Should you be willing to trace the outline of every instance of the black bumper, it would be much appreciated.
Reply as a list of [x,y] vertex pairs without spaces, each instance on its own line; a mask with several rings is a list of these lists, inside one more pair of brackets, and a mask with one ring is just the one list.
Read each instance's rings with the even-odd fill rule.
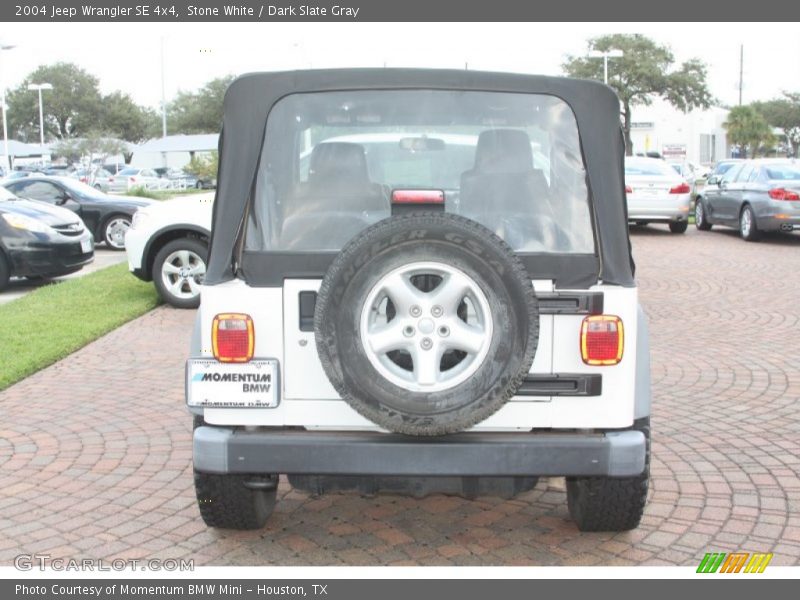
[[67,241],[33,241],[9,248],[8,252],[12,265],[12,274],[19,277],[30,276],[57,276],[69,274],[77,271],[94,260],[94,250],[84,253],[81,249],[81,238],[76,237]]
[[642,431],[628,430],[600,434],[578,433],[467,433],[435,438],[418,438],[372,432],[325,432],[265,429],[248,431],[224,427],[204,426],[195,429],[193,441],[194,468],[201,473],[262,473],[332,475],[441,476],[632,476],[642,473],[645,466],[646,440]]

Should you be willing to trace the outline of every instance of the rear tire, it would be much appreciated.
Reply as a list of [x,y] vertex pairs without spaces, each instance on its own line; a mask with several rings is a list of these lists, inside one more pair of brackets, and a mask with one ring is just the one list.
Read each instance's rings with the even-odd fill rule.
[[695,225],[698,230],[704,231],[708,231],[712,229],[712,224],[708,221],[704,204],[701,198],[697,198],[695,206]]
[[131,216],[123,214],[114,214],[107,219],[103,224],[101,230],[102,238],[108,249],[116,251],[123,251],[125,248],[124,240],[125,232],[130,228],[132,220]]
[[755,242],[760,240],[762,236],[762,232],[758,228],[754,212],[749,204],[745,204],[740,213],[739,226],[739,230],[741,238],[748,242]]
[[567,496],[569,512],[580,531],[626,531],[636,528],[640,523],[645,507],[649,484],[650,450],[650,426],[648,417],[637,421],[636,428],[645,434],[647,442],[647,451],[644,472],[639,476],[622,478],[604,477],[567,477]]
[[669,228],[672,233],[678,234],[682,234],[686,232],[688,228],[688,221],[682,221],[680,222],[672,222],[669,224]]
[[[248,475],[223,475],[194,472],[194,477],[195,489],[200,513],[207,526],[216,528],[246,530],[262,528],[273,511],[277,497],[278,474],[259,477]],[[204,425],[203,416],[193,415],[193,429]],[[260,484],[268,489],[255,489],[245,486],[246,482],[251,484],[259,479]]]
[[276,503],[278,476],[274,475],[263,476],[260,482],[269,489],[252,489],[245,484],[252,483],[255,478],[249,475],[213,474],[194,472],[194,478],[196,494],[200,513],[207,526],[217,528],[228,529],[249,530],[262,528],[273,511]]

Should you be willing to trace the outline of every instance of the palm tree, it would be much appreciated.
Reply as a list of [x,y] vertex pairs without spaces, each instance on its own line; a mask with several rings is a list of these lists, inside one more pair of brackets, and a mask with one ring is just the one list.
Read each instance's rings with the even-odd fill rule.
[[729,143],[740,146],[746,159],[748,150],[754,157],[762,145],[769,147],[773,140],[773,135],[769,125],[761,113],[751,106],[746,105],[734,107],[730,110],[727,120],[723,125],[726,130]]

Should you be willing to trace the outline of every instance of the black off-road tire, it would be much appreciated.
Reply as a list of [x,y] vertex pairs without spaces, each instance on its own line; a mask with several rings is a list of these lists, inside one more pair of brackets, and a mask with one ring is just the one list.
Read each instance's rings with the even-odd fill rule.
[[[538,341],[538,305],[527,270],[502,239],[478,223],[456,215],[437,213],[415,213],[386,219],[368,228],[347,244],[326,273],[317,298],[314,323],[317,348],[323,368],[338,394],[359,413],[385,429],[406,435],[433,436],[462,431],[482,421],[500,409],[516,392],[531,366]],[[432,392],[410,391],[384,378],[371,363],[364,349],[360,333],[360,316],[366,297],[382,277],[394,269],[416,262],[438,262],[459,269],[476,283],[486,297],[492,312],[493,332],[487,356],[470,378],[450,388]]]
[[[194,471],[194,481],[199,510],[206,525],[210,527],[225,529],[250,530],[262,528],[272,513],[276,504],[277,494],[278,475],[255,476],[251,475],[225,475],[202,473]],[[194,415],[192,427],[196,428],[204,424],[202,416]],[[253,489],[254,484],[267,489]]]
[[208,245],[199,239],[188,237],[184,237],[169,241],[156,255],[151,270],[154,286],[162,299],[173,307],[184,309],[190,309],[199,307],[201,299],[199,294],[191,298],[182,298],[174,295],[164,284],[162,277],[162,269],[165,261],[169,255],[177,250],[185,249],[200,256],[207,266],[208,262]]
[[580,531],[590,532],[605,531],[624,531],[635,529],[640,523],[645,507],[649,485],[650,455],[650,424],[649,417],[637,421],[635,427],[646,435],[647,451],[644,472],[639,476],[622,478],[606,477],[567,477],[567,497],[569,513]]
[[701,197],[698,197],[695,205],[695,225],[698,230],[703,231],[708,231],[712,229],[713,224],[708,221],[706,207]]
[[669,224],[669,228],[672,233],[678,234],[682,234],[686,232],[688,228],[688,221],[682,221],[678,222],[672,222]]

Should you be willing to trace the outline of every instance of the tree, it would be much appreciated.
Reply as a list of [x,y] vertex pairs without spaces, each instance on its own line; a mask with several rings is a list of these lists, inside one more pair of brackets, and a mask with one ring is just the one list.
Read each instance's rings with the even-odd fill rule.
[[84,138],[68,138],[60,141],[52,147],[53,155],[65,157],[71,162],[77,162],[87,156],[90,162],[98,158],[102,164],[110,156],[128,152],[128,145],[125,141],[104,135],[96,132],[92,132]]
[[753,103],[753,107],[765,118],[769,125],[781,129],[791,145],[793,156],[797,157],[800,149],[800,93],[783,92],[784,98],[774,99],[769,101]]
[[735,106],[730,110],[726,122],[722,124],[727,133],[728,142],[738,146],[742,149],[743,157],[747,157],[748,149],[753,157],[758,153],[758,149],[763,145],[768,148],[775,142],[770,126],[762,114],[757,111],[752,105]]
[[17,88],[9,92],[7,99],[8,107],[8,124],[11,135],[24,141],[39,140],[39,107],[38,92],[26,89],[30,83],[51,83],[54,90],[43,92],[45,138],[63,139],[83,135],[97,126],[98,116],[101,110],[101,98],[97,78],[72,63],[56,63],[39,67],[27,76]]
[[[713,100],[706,81],[706,65],[696,58],[685,62],[678,69],[672,69],[674,56],[668,47],[662,46],[639,34],[612,34],[591,39],[588,43],[589,50],[607,51],[613,49],[622,50],[623,57],[610,59],[608,67],[608,84],[617,92],[623,107],[623,127],[627,154],[631,155],[633,150],[630,132],[632,107],[638,105],[650,105],[654,96],[660,96],[683,112],[696,108],[708,108]],[[567,74],[574,77],[603,80],[603,60],[595,58],[569,56],[563,66]]]
[[234,77],[230,75],[209,81],[197,92],[180,91],[168,107],[168,130],[172,133],[181,133],[186,134],[219,132],[222,124],[223,104],[224,94]]
[[[113,137],[136,144],[160,135],[161,131],[161,125],[159,116],[154,110],[137,105],[128,94],[117,91],[103,97],[101,113],[98,115],[99,129],[105,132],[105,137]],[[127,149],[123,154],[126,163],[130,162],[132,155]]]
[[182,169],[187,173],[194,176],[199,179],[205,181],[217,178],[218,164],[218,153],[213,150],[210,154],[202,156],[194,155],[191,157],[190,162]]

